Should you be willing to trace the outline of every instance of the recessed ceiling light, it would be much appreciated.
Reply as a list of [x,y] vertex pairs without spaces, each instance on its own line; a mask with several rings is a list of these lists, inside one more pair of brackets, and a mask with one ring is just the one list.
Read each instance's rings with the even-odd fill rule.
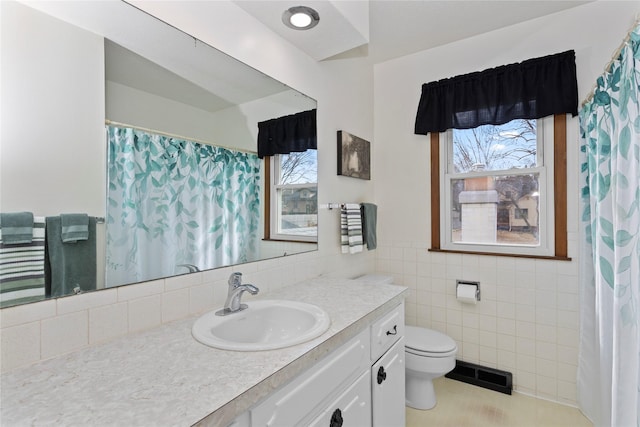
[[282,18],[283,23],[290,28],[298,30],[306,30],[315,27],[318,23],[320,18],[318,12],[311,8],[304,6],[297,6],[290,8],[283,13]]

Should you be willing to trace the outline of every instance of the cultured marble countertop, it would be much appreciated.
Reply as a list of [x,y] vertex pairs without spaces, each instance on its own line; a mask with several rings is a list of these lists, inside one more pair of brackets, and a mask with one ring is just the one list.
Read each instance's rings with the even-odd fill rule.
[[[30,425],[81,426],[225,426],[236,417],[359,332],[403,300],[407,288],[390,285],[373,285],[346,279],[317,278],[263,294],[262,299],[286,299],[316,304],[330,313],[331,325],[328,331],[312,341],[283,349],[257,352],[238,352],[213,349],[198,342],[191,336],[191,327],[198,316],[170,323],[148,331],[128,336],[3,374],[1,380],[0,425],[8,427]],[[253,297],[246,296],[243,300],[249,304]]]

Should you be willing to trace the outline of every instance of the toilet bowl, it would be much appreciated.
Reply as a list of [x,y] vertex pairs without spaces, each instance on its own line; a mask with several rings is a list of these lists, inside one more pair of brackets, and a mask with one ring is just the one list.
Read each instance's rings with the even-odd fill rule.
[[[445,334],[434,330],[412,326],[405,326],[405,392],[406,405],[420,410],[432,409],[436,404],[436,398],[433,384],[433,380],[444,375],[454,369],[456,362],[457,347],[455,341]],[[362,275],[355,280],[375,284],[393,284],[393,278],[389,276],[376,275]]]
[[405,376],[406,404],[412,408],[424,410],[433,408],[436,404],[436,397],[433,384],[433,380],[444,375],[455,368],[457,348],[455,341],[445,334],[434,330],[412,326],[405,326]]

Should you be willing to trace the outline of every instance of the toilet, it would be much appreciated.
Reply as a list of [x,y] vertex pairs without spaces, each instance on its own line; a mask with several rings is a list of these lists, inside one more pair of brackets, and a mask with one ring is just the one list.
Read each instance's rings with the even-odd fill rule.
[[[407,406],[417,409],[424,410],[432,409],[436,404],[436,397],[433,384],[433,380],[444,375],[454,369],[456,362],[457,346],[454,340],[446,334],[430,329],[412,326],[405,326],[405,397]],[[393,284],[393,278],[388,276],[372,275],[363,275],[355,280],[376,284]]]
[[453,339],[445,334],[434,330],[412,326],[405,326],[405,376],[406,404],[410,407],[423,410],[432,409],[436,404],[436,397],[433,384],[433,380],[444,375],[454,369],[456,362],[457,345]]

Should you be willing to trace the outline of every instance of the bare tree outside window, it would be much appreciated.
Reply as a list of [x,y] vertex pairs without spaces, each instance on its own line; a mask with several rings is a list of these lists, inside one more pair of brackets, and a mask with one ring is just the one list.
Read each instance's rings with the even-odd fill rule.
[[308,150],[303,152],[294,152],[281,156],[281,169],[280,184],[295,184],[317,182],[317,156],[315,150]]
[[524,168],[536,166],[537,143],[536,136],[536,120],[529,120],[519,119],[500,126],[486,125],[466,130],[454,130],[453,134],[454,140],[454,163],[455,171],[459,173],[468,172],[476,170],[507,170],[513,168]]

